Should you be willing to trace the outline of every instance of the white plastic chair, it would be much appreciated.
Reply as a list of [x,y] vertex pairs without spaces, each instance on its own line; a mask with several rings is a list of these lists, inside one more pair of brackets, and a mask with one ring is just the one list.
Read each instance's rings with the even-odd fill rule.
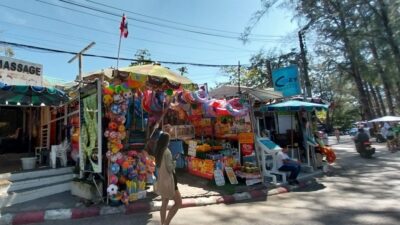
[[50,154],[51,164],[52,168],[56,168],[56,159],[59,158],[60,158],[61,164],[64,168],[67,164],[67,151],[69,150],[70,146],[70,145],[67,139],[65,139],[61,144],[57,145],[52,145]]

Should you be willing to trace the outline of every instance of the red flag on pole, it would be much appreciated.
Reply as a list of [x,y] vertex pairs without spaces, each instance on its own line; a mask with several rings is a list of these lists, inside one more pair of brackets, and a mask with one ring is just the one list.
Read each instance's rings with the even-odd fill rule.
[[120,33],[121,31],[120,35],[122,38],[122,36],[126,38],[127,38],[128,34],[128,24],[126,16],[123,13],[122,20],[120,26]]

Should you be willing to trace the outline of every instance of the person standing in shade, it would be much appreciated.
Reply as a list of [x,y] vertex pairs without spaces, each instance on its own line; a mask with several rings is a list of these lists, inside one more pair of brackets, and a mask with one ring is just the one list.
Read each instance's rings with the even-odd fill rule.
[[[155,192],[161,196],[162,200],[162,205],[160,210],[161,224],[164,225],[169,225],[172,219],[180,208],[182,204],[182,200],[181,195],[178,189],[176,176],[175,171],[175,160],[173,160],[171,151],[168,148],[170,137],[168,133],[163,132],[160,135],[157,142],[156,151],[156,166],[158,170],[158,176],[157,181],[154,186]],[[169,211],[167,216],[167,208],[169,200],[174,200],[174,204]]]
[[283,171],[289,171],[290,175],[288,181],[290,185],[297,184],[299,184],[299,181],[297,179],[298,174],[299,174],[301,169],[300,162],[292,159],[288,156],[288,148],[286,147],[282,147],[282,149],[277,155],[277,166],[278,170]]
[[338,144],[340,141],[340,132],[338,128],[336,128],[334,132],[335,136],[336,136],[337,142]]

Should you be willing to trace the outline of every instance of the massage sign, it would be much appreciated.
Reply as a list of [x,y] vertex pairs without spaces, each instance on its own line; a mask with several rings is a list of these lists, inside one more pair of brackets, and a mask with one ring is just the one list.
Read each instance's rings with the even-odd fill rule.
[[42,86],[42,69],[43,71],[42,65],[20,60],[7,57],[0,57],[0,81],[10,85],[29,85]]

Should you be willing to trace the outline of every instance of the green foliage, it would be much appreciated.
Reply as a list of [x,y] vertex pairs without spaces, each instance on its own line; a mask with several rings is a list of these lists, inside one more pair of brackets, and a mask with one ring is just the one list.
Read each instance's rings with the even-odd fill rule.
[[[272,71],[279,68],[295,64],[297,64],[299,55],[293,51],[285,54],[281,53],[279,55],[273,52],[266,53],[262,50],[250,58],[250,67],[245,67],[241,66],[240,71],[240,86],[253,87],[264,88],[273,87],[272,80]],[[229,82],[218,84],[220,85],[238,85],[239,81],[239,72],[237,66],[230,67],[226,67],[222,68],[222,72],[229,77]]]
[[179,71],[181,76],[183,76],[188,73],[188,68],[185,66],[181,66],[183,67],[180,67],[176,70]]
[[[353,121],[361,119],[370,119],[387,114],[395,114],[399,112],[400,106],[400,64],[400,9],[400,1],[378,0],[318,0],[260,0],[262,5],[260,10],[256,11],[250,19],[248,25],[244,30],[241,38],[246,42],[252,30],[261,19],[265,15],[274,7],[279,5],[294,11],[296,19],[302,24],[306,22],[309,28],[304,31],[309,50],[313,50],[312,58],[308,53],[310,79],[312,83],[313,95],[335,103],[336,107],[327,115],[327,121],[330,125],[345,127]],[[260,78],[265,70],[256,68],[253,72],[247,71],[243,82],[261,86]],[[252,57],[257,65],[263,65],[263,60],[273,58],[256,55]],[[238,83],[233,69],[225,71],[232,77],[231,82]],[[312,37],[316,40],[312,45],[307,37]]]
[[0,50],[0,52],[3,52],[4,56],[8,57],[12,57],[11,58],[15,56],[15,54],[12,48],[5,46],[6,47],[1,47]]
[[152,63],[151,59],[151,55],[149,51],[150,50],[144,49],[138,49],[134,56],[135,56],[135,61],[132,61],[130,65],[130,66],[141,65],[151,64]]

